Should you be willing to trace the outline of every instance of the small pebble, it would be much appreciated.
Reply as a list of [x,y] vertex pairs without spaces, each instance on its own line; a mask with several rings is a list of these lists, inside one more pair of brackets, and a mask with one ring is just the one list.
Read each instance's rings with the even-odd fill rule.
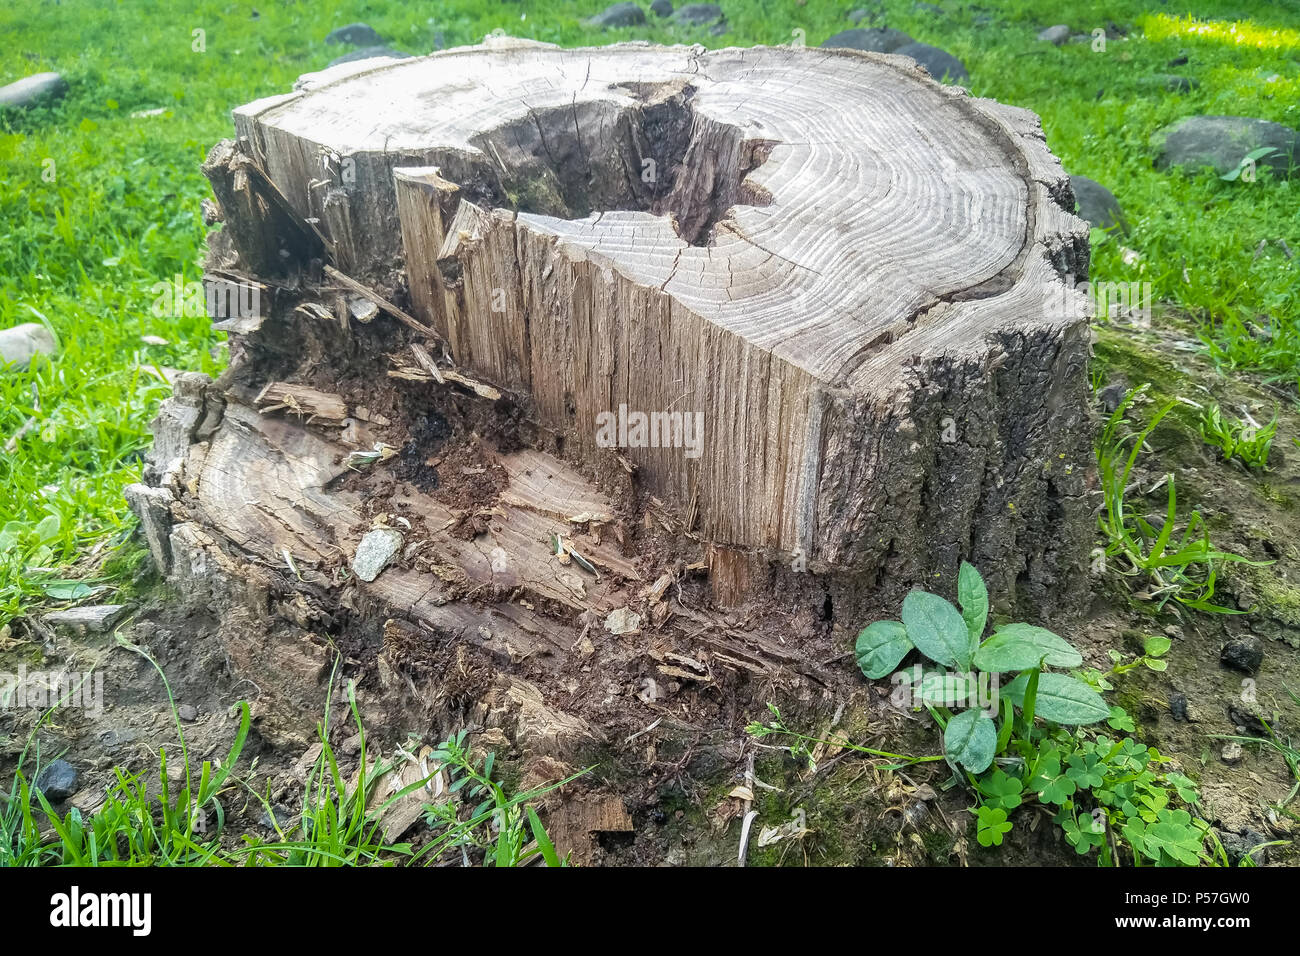
[[50,802],[58,802],[66,799],[79,790],[79,771],[64,759],[57,759],[40,770],[33,784]]
[[1220,660],[1224,666],[1254,676],[1262,664],[1264,653],[1263,641],[1258,637],[1251,634],[1233,639],[1221,649]]
[[1179,693],[1174,693],[1170,695],[1169,706],[1170,713],[1173,718],[1178,721],[1187,721],[1187,698],[1185,694]]

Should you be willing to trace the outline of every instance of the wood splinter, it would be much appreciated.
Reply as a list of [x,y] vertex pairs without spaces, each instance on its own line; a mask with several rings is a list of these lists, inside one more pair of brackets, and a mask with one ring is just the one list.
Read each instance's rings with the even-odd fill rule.
[[326,264],[323,268],[324,274],[357,294],[366,298],[416,332],[435,341],[442,343],[443,339],[435,330],[421,323],[406,312],[361,283]]
[[317,390],[306,386],[282,382],[269,382],[257,396],[255,402],[261,415],[287,409],[300,418],[304,418],[306,424],[317,424],[342,427],[349,416],[346,402],[338,395]]

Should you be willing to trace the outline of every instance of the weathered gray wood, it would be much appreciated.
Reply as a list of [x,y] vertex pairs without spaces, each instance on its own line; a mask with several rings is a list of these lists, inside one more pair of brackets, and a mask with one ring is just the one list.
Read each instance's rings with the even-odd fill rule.
[[[346,64],[302,79],[297,90],[234,111],[241,147],[304,221],[315,219],[338,269],[410,300],[409,326],[430,326],[448,343],[445,361],[512,393],[573,457],[607,479],[631,462],[637,487],[692,512],[691,528],[714,546],[721,593],[732,601],[763,580],[763,561],[804,562],[813,570],[926,580],[973,559],[1003,588],[1042,603],[1080,600],[1090,526],[1090,445],[1085,397],[1088,304],[1066,282],[1087,272],[1087,227],[1065,210],[1069,180],[1047,149],[1034,114],[933,83],[907,59],[845,50],[655,48],[639,44],[573,51],[524,41],[500,40],[395,63]],[[704,438],[697,458],[676,447],[601,448],[598,423],[621,406],[633,411],[703,415]],[[421,367],[407,354],[392,374],[415,381]]]

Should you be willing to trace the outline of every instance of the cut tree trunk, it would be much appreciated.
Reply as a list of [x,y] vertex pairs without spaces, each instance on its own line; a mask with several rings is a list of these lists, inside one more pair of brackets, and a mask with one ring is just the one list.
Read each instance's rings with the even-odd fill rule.
[[[174,497],[140,487],[132,496],[172,567],[198,545],[270,570],[282,590],[330,622],[365,612],[460,639],[525,671],[542,659],[644,678],[646,654],[664,683],[702,687],[726,672],[818,682],[866,621],[893,612],[910,586],[951,592],[960,560],[977,564],[1004,608],[1045,618],[1070,614],[1085,601],[1094,504],[1087,386],[1088,305],[1071,280],[1088,275],[1088,226],[1073,216],[1068,178],[1047,148],[1035,115],[932,82],[911,59],[843,50],[661,48],[637,44],[575,51],[513,39],[416,59],[353,62],[302,78],[295,90],[235,110],[237,141],[216,147],[205,166],[225,220],[208,257],[213,277],[257,282],[270,293],[258,315],[230,320],[232,366],[217,385],[189,390],[166,413],[150,480]],[[401,544],[371,584],[350,573],[363,536]]]

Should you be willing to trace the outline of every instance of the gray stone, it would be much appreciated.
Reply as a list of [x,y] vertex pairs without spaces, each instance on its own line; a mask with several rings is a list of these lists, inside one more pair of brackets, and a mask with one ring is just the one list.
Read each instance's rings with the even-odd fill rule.
[[859,8],[849,12],[847,19],[856,26],[857,24],[871,16],[871,12],[863,8]]
[[889,53],[914,42],[908,34],[892,28],[858,28],[840,32],[830,37],[820,45],[824,48],[854,49],[870,52]]
[[1093,227],[1108,230],[1116,227],[1126,236],[1129,232],[1129,226],[1118,202],[1112,193],[1104,186],[1084,176],[1070,175],[1071,189],[1076,199],[1078,216],[1090,223]]
[[650,7],[651,11],[657,16],[663,18],[671,16],[673,12],[673,5],[671,0],[654,0]]
[[1099,404],[1106,414],[1112,414],[1122,402],[1130,387],[1128,382],[1125,378],[1121,377],[1098,390],[1097,399]]
[[26,323],[8,329],[0,330],[0,367],[12,366],[20,370],[26,369],[35,355],[40,354],[51,356],[55,353],[57,347],[53,336],[45,326],[37,323]]
[[362,539],[353,558],[352,569],[362,581],[373,582],[400,550],[403,542],[403,535],[393,528],[377,528],[368,532]]
[[126,605],[89,605],[51,613],[44,616],[43,621],[50,626],[67,630],[75,634],[82,635],[89,633],[103,633],[109,631],[125,613]]
[[918,2],[913,5],[913,13],[920,14],[938,16],[946,16],[946,11],[942,8],[934,4],[926,2]]
[[67,90],[68,85],[65,79],[57,72],[43,72],[16,81],[0,88],[0,107],[26,108],[61,97]]
[[1184,93],[1199,88],[1199,81],[1189,77],[1172,74],[1154,74],[1139,78],[1137,82],[1139,87],[1145,89]]
[[380,57],[387,57],[393,59],[401,59],[410,58],[412,55],[383,46],[370,46],[361,49],[355,50],[331,60],[328,66],[332,67],[339,64]]
[[914,42],[900,47],[891,52],[910,57],[925,67],[931,76],[939,81],[960,82],[969,79],[969,75],[964,65],[958,58],[939,48],[927,44]]
[[1226,667],[1251,675],[1256,674],[1262,664],[1264,653],[1264,644],[1258,636],[1247,635],[1228,642],[1221,650],[1220,661]]
[[107,731],[99,735],[99,741],[104,748],[111,749],[128,745],[135,742],[140,736],[139,731],[129,728],[120,728]]
[[1238,701],[1229,702],[1227,710],[1229,719],[1240,734],[1255,737],[1268,737],[1269,731],[1262,718],[1258,702]]
[[1262,834],[1249,828],[1245,828],[1238,832],[1219,830],[1219,837],[1231,865],[1237,866],[1248,856],[1255,864],[1263,864],[1267,861],[1268,849],[1261,845],[1271,841]]
[[1235,116],[1191,116],[1164,128],[1152,137],[1151,144],[1156,152],[1156,166],[1162,170],[1177,166],[1193,169],[1211,166],[1222,176],[1238,168],[1248,153],[1265,147],[1274,148],[1273,153],[1258,160],[1256,165],[1272,167],[1280,176],[1289,176],[1300,159],[1300,133],[1289,127],[1265,120]]
[[269,808],[264,810],[259,819],[259,825],[269,829],[275,829],[277,825],[283,830],[291,826],[293,815],[292,811],[280,804],[272,804]]
[[628,27],[646,23],[645,13],[637,3],[631,2],[621,2],[610,6],[600,13],[584,21],[585,26],[602,29]]
[[185,722],[195,722],[198,718],[198,710],[194,705],[186,703],[178,706],[177,713],[179,719]]
[[1174,720],[1182,722],[1187,720],[1187,709],[1188,703],[1186,695],[1180,692],[1175,692],[1170,695],[1169,702],[1169,711]]
[[76,793],[79,788],[79,771],[64,759],[57,759],[40,770],[33,784],[51,803],[64,800]]
[[1051,43],[1056,46],[1061,46],[1070,38],[1071,32],[1069,26],[1057,24],[1049,27],[1041,31],[1038,35],[1038,40]]
[[385,42],[383,37],[367,24],[358,22],[346,25],[331,31],[325,38],[326,44],[343,44],[360,47],[371,46],[382,46]]
[[1241,762],[1243,755],[1243,749],[1240,743],[1233,741],[1229,741],[1223,748],[1221,754],[1221,758],[1224,763],[1230,765],[1235,765]]
[[716,4],[690,4],[677,10],[671,17],[672,21],[678,24],[699,26],[712,24],[724,19],[724,14],[721,8]]

